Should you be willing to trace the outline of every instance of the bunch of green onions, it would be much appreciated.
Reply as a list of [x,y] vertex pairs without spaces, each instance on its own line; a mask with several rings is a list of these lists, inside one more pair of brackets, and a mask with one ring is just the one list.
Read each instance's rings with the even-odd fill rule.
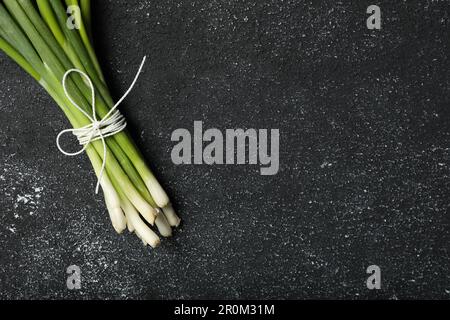
[[[50,95],[62,110],[74,128],[80,128],[90,124],[90,120],[72,104],[64,93],[61,80],[67,70],[77,69],[88,75],[94,86],[96,94],[96,104],[95,111],[98,118],[102,119],[114,105],[92,45],[91,26],[90,0],[3,0],[0,4],[0,48],[40,84]],[[90,142],[85,150],[100,181],[106,204],[114,228],[119,234],[126,229],[133,232],[145,243],[155,248],[160,242],[159,236],[149,227],[156,225],[160,235],[165,237],[172,236],[172,227],[179,226],[180,220],[174,211],[167,195],[146,164],[141,154],[126,131],[122,131],[105,139],[106,155],[104,159],[104,146],[100,140]],[[73,74],[66,80],[66,87],[72,99],[88,114],[92,114],[91,91],[85,79],[78,74]],[[69,6],[77,6],[81,15],[75,16],[78,28],[69,28],[67,24],[68,16],[66,11]],[[99,174],[105,158],[105,172]]]

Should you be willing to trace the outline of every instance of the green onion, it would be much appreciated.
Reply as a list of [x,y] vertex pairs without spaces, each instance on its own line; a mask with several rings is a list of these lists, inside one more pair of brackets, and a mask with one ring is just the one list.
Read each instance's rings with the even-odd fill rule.
[[[72,99],[84,112],[76,108],[65,94],[62,82],[63,75],[70,69],[77,69],[85,73],[92,81],[96,97],[95,111],[98,119],[103,119],[115,104],[108,88],[93,47],[90,0],[4,0],[0,5],[0,49],[38,82],[50,95],[66,116],[73,128],[81,128],[91,124],[91,120],[84,114],[92,115],[91,90],[86,81],[79,74],[73,74],[66,80],[66,88]],[[162,237],[172,236],[172,227],[179,226],[180,220],[174,211],[167,195],[149,168],[140,152],[126,130],[105,138],[105,146],[100,140],[90,141],[85,150],[102,188],[107,209],[114,229],[120,234],[126,228],[137,235],[144,243],[156,247],[160,242],[159,238],[149,225],[155,225]],[[80,10],[81,18],[77,23],[79,29],[69,29],[66,24],[68,17],[66,11],[67,6],[77,6]],[[103,162],[105,162],[105,171],[101,174]]]

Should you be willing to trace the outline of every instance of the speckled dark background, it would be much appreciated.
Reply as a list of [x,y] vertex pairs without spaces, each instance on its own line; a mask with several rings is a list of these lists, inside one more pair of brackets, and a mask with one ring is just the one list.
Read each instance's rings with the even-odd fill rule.
[[[69,158],[59,153],[55,145],[55,135],[69,124],[45,92],[1,53],[0,58],[0,298],[76,298],[134,298],[159,299],[182,298],[439,298],[450,299],[450,126],[449,1],[166,1],[101,1],[95,1],[95,39],[100,59],[116,99],[126,90],[144,53],[149,59],[142,77],[122,108],[128,119],[136,140],[170,195],[183,220],[182,228],[157,250],[146,249],[134,235],[114,233],[101,197],[94,195],[95,179],[86,156]],[[205,128],[280,128],[280,170],[277,176],[260,176],[258,166],[175,166],[170,159],[172,131],[180,127],[192,130],[194,120],[203,120]],[[382,31],[369,31],[366,27],[366,7],[377,3],[382,9]],[[382,267],[382,290],[371,291],[366,288],[366,268],[373,263]],[[66,287],[66,268],[75,263],[82,270],[82,290],[70,292]]]

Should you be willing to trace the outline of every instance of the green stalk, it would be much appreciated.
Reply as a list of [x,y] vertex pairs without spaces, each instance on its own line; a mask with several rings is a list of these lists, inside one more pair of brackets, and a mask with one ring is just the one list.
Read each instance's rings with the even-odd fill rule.
[[[5,5],[16,19],[20,26],[28,37],[47,69],[53,73],[57,79],[62,79],[65,72],[65,70],[61,63],[50,48],[46,44],[45,40],[41,36],[16,0],[4,0]],[[84,108],[87,112],[89,110],[88,106],[84,99],[71,79],[68,79],[67,84],[68,90],[76,100],[82,102],[80,106]]]
[[[85,71],[84,67],[78,56],[73,48],[69,42],[68,42],[60,28],[52,9],[49,4],[47,0],[37,0],[38,9],[40,13],[42,18],[46,23],[51,32],[62,49],[75,67],[81,71]],[[34,6],[31,10],[34,11]]]
[[113,104],[112,99],[108,100],[109,94],[105,84],[100,80],[100,76],[97,72],[91,60],[87,51],[84,46],[78,33],[76,29],[72,30],[66,27],[67,16],[63,6],[60,1],[49,1],[56,15],[57,20],[65,35],[67,39],[72,45],[75,51],[78,55],[87,73],[91,79],[95,86],[99,91],[102,97],[106,98],[108,104]]
[[[47,45],[48,49],[52,51],[55,57],[60,63],[63,67],[65,71],[66,70],[73,68],[72,64],[65,52],[58,43],[57,39],[58,33],[54,36],[41,17],[38,13],[30,0],[17,0],[22,7],[24,12],[28,17],[38,33]],[[79,94],[86,91],[87,87],[80,75],[76,74],[72,79],[80,90]],[[83,67],[81,65],[77,65],[75,61],[75,68]],[[72,55],[76,56],[75,52],[72,52]],[[89,98],[85,96],[87,102]],[[70,49],[68,52],[70,53]]]
[[[64,73],[64,69],[61,64],[50,49],[46,46],[45,42],[36,30],[34,26],[17,2],[14,0],[4,0],[5,4],[21,26],[36,49],[42,60],[52,72],[56,79],[61,79]],[[107,148],[107,171],[114,175],[117,175],[119,181],[129,197],[129,198],[141,213],[151,216],[155,216],[154,209],[150,206],[136,189],[122,169],[116,159],[111,152],[109,148]],[[67,84],[71,94],[75,98],[77,102],[83,101],[84,97],[79,95],[78,89],[73,82],[68,79]],[[103,150],[103,146],[100,141],[94,141],[93,144],[98,152],[102,154]],[[89,124],[89,121],[84,121],[83,126]],[[83,107],[87,110],[89,106],[85,106]],[[81,115],[83,113],[77,112]],[[152,220],[149,221],[151,224]]]
[[0,37],[0,50],[2,50],[11,58],[21,67],[37,81],[39,82],[41,77],[40,76],[38,72],[30,65],[22,55],[18,52],[8,43],[4,39]]
[[91,13],[91,1],[89,0],[80,0],[80,2],[81,12],[84,24],[85,27],[88,35],[88,38],[92,44],[92,32]]
[[0,3],[0,28],[2,31],[2,37],[22,55],[28,62],[38,73],[42,75],[45,71],[42,61],[27,37],[26,37],[22,31],[17,25],[3,5],[4,4]]
[[[68,70],[74,67],[63,49],[58,44],[57,39],[61,37],[57,31],[53,34],[41,18],[35,9],[30,0],[18,0],[24,11],[36,29],[40,41],[47,45],[48,50],[54,54],[54,60],[59,62],[62,66],[64,70]],[[71,77],[76,86],[72,87],[71,95],[75,94],[75,97],[79,98],[83,95],[85,99],[77,100],[78,104],[80,104],[87,113],[92,113],[89,103],[90,99],[90,91],[89,89],[80,75],[76,74]],[[77,55],[71,48],[65,40],[66,53],[71,56],[77,57]],[[84,70],[79,59],[71,59],[75,65],[75,68]],[[51,21],[51,17],[49,17],[50,25],[54,27]],[[42,2],[40,6],[43,6]]]
[[[127,176],[123,171],[122,168],[107,146],[106,163],[106,171],[112,181],[113,177],[118,184],[118,188],[122,190],[129,200],[147,220],[151,224],[153,224],[156,217],[156,212],[141,196]],[[75,128],[83,127],[91,122],[80,112],[76,112],[79,110],[73,108],[69,110],[70,109],[65,106],[70,105],[70,101],[63,95],[59,94],[52,88],[58,87],[58,83],[51,79],[48,84],[42,81],[43,86],[60,106]],[[90,143],[90,144],[87,148],[93,147],[99,156],[103,159],[103,145],[101,141],[97,140]]]
[[[42,20],[29,0],[18,0],[23,9],[41,37],[44,43],[48,44],[48,49],[52,51],[55,56],[55,60],[59,60],[59,61],[67,71],[73,67],[61,48],[55,38],[59,37],[55,26],[52,27],[55,31],[54,36]],[[155,203],[151,197],[144,183],[126,155],[117,143],[112,139],[107,139],[108,146],[110,147],[131,180],[141,194],[151,206],[156,207]],[[90,91],[80,76],[77,74],[72,78],[79,90],[76,92],[77,96],[83,95],[85,99],[81,103],[84,107],[83,109],[91,115],[92,111],[88,103],[90,99]],[[105,107],[101,97],[97,96],[97,103],[102,109],[102,116],[106,115],[109,110]],[[45,5],[45,1],[39,1],[43,11],[51,10],[52,9]],[[51,26],[52,24],[52,19],[50,15],[48,15]],[[76,57],[76,52],[72,54]]]
[[[55,31],[53,36],[51,32],[42,20],[29,0],[19,0],[20,4],[42,38],[48,46],[50,51],[52,49],[56,57],[66,70],[71,69],[72,66],[69,60],[61,49],[56,39],[60,38],[60,34],[52,21],[52,16],[47,12],[52,9],[45,5],[45,1],[39,1],[43,12],[46,12],[49,23]],[[134,167],[116,142],[112,139],[108,139],[108,144],[126,172],[129,176],[133,183],[144,197],[151,205],[156,207],[155,203],[151,197],[142,180]],[[90,98],[90,91],[82,79],[79,75],[75,75],[73,79],[79,90],[79,93],[83,95],[86,100],[84,103],[85,105]],[[103,106],[103,101],[99,101],[100,97],[97,97],[97,103]],[[86,107],[85,110],[91,113],[91,109]],[[73,51],[73,56],[78,56]],[[75,65],[76,68],[82,68],[82,67]]]
[[[91,123],[87,116],[74,107],[64,92],[61,81],[66,70],[75,68],[85,72],[93,82],[96,95],[96,112],[99,119],[104,118],[113,105],[113,100],[105,83],[103,75],[92,45],[91,26],[90,0],[64,0],[68,6],[79,6],[83,18],[79,21],[80,29],[71,31],[66,25],[67,17],[63,4],[57,0],[3,0],[0,4],[0,48],[37,81],[41,84],[60,107],[74,128],[83,127]],[[166,194],[146,164],[139,150],[126,132],[121,132],[113,136],[105,139],[105,145],[99,140],[90,143],[85,150],[98,177],[104,160],[105,160],[105,171],[101,183],[109,213],[115,229],[120,233],[125,227],[125,218],[122,213],[122,209],[134,222],[131,228],[140,229],[136,233],[147,243],[159,244],[159,238],[142,222],[136,208],[151,225],[155,224],[163,236],[171,236],[171,226],[178,226],[180,220],[173,210]],[[85,80],[78,74],[67,78],[66,85],[71,98],[88,114],[92,113],[90,90]],[[164,213],[158,216],[155,207],[161,207]],[[104,159],[104,148],[106,148],[106,159]]]
[[[39,33],[47,44],[50,50],[53,49],[53,52],[65,69],[69,70],[72,66],[69,60],[61,49],[56,40],[50,31],[37,13],[34,7],[29,0],[19,0],[20,4]],[[142,180],[129,160],[114,140],[108,138],[108,144],[115,154],[129,176],[133,183],[144,197],[151,205],[156,207],[155,203],[151,197]],[[75,75],[74,80],[78,88],[84,96],[87,102],[90,98],[90,92],[85,84],[79,75]],[[43,10],[49,9],[40,0]],[[103,104],[98,101],[101,98],[97,97],[97,104]],[[58,31],[55,32],[55,37],[58,37]],[[51,16],[48,17],[51,25]],[[85,109],[90,113],[92,111]],[[75,67],[80,68],[80,66],[76,66]]]
[[77,0],[66,0],[66,4],[69,6],[71,5],[76,6],[80,9],[82,18],[79,22],[80,26],[79,31],[78,29],[82,41],[87,51],[93,65],[96,70],[101,81],[106,85],[104,78],[101,68],[94,50],[92,46],[92,37],[89,36],[84,22],[86,18],[90,26],[90,1],[83,1],[84,3],[80,6]]
[[[24,67],[35,79],[39,74],[44,75],[46,80],[51,79],[56,91],[62,92],[58,79],[62,78],[62,73],[72,65],[58,44],[62,42],[67,43],[67,39],[63,38],[62,33],[55,28],[56,22],[52,16],[47,0],[37,0],[42,14],[47,12],[46,20],[52,32],[47,28],[29,0],[18,0],[20,6],[12,0],[4,0],[5,4],[27,35],[28,40],[0,3],[0,26],[5,39],[10,39],[15,44],[17,51],[5,40],[2,44],[10,54],[23,53],[22,59],[16,54],[16,61]],[[137,196],[134,189],[127,194],[140,204],[141,208],[145,200],[154,206],[158,205],[164,208],[169,202],[167,196],[143,160],[142,156],[128,135],[123,132],[116,135],[108,141],[108,154],[112,150],[115,156],[111,164],[107,158],[107,172],[112,165],[114,171],[124,169],[127,174],[120,178],[132,179],[132,187],[137,187]],[[69,42],[75,43],[72,55],[84,57],[83,65],[88,65],[87,70],[101,93],[97,99],[99,115],[103,118],[109,111],[108,104],[112,105],[112,100],[106,88],[96,80],[97,76],[89,65],[89,59],[83,52],[84,46],[76,38],[76,34],[69,32],[64,28],[66,34],[69,38]],[[67,84],[72,97],[87,111],[91,110],[88,100],[88,91],[83,82],[75,76],[74,83],[69,79]],[[97,151],[101,153],[102,145],[98,143],[93,143]],[[76,112],[85,122],[90,123],[81,112]],[[53,9],[58,12],[58,2],[52,2]],[[59,12],[59,23],[63,22],[61,12]],[[144,201],[140,201],[138,194],[144,197]],[[25,59],[32,62],[27,65]],[[101,98],[106,96],[106,102]],[[66,100],[66,105],[71,105]],[[116,162],[119,158],[120,165]],[[60,5],[59,10],[64,9]],[[153,201],[152,196],[157,201]]]
[[[136,146],[131,141],[130,137],[124,132],[121,132],[113,136],[122,150],[128,157],[144,182],[148,190],[158,206],[163,207],[169,203],[168,197],[153,174],[147,166]],[[99,90],[99,93],[96,106],[97,113],[102,119],[109,111],[109,107],[113,107],[112,99],[107,90],[98,80],[95,72],[90,68],[86,68],[87,72],[92,79],[96,88]],[[79,56],[85,57],[81,60],[89,60],[82,44],[78,40],[77,35],[66,28],[63,29],[71,43],[75,43],[74,48]],[[65,23],[64,16],[65,16],[64,9],[58,1],[53,1],[51,3],[61,25]],[[103,101],[100,97],[104,98],[106,102]],[[44,3],[49,0],[42,0]],[[138,184],[140,182],[136,181],[134,182]]]
[[[109,178],[107,173],[104,171],[101,182],[107,208],[114,228],[119,234],[126,228],[125,218],[120,207],[121,200],[116,189]],[[79,122],[73,114],[65,107],[65,103],[53,89],[44,82],[41,83],[60,108],[67,111],[64,113],[71,123],[73,127],[80,127]],[[102,164],[101,156],[96,151],[92,145],[88,145],[85,151],[92,165],[97,178],[100,178],[100,175]]]
[[38,9],[42,17],[46,22],[48,26],[54,35],[59,44],[64,48],[67,44],[66,39],[63,33],[60,28],[52,9],[49,4],[48,1],[44,0],[38,0],[36,1]]
[[117,143],[114,139],[107,139],[108,145],[111,149],[123,168],[126,173],[136,188],[148,203],[154,208],[158,207],[157,205],[151,196],[142,179],[131,162],[126,154]]

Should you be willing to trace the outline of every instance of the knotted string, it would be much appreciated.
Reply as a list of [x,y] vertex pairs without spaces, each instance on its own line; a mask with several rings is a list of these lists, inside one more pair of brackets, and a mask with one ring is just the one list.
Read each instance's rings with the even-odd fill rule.
[[[101,120],[97,119],[95,99],[95,90],[91,80],[87,74],[80,70],[76,69],[69,69],[64,75],[62,81],[62,85],[66,96],[72,104],[88,118],[92,122],[84,127],[61,130],[56,139],[56,143],[59,150],[66,156],[75,156],[83,153],[86,149],[89,143],[98,140],[102,140],[103,148],[103,160],[96,187],[95,192],[97,195],[106,164],[107,148],[105,138],[116,134],[124,130],[127,124],[125,119],[117,109],[120,104],[127,96],[131,91],[136,83],[144,65],[146,59],[145,55],[131,85],[122,97]],[[67,90],[66,83],[67,77],[73,72],[78,73],[85,78],[91,91],[91,95],[92,115],[90,115],[81,108],[71,97]],[[60,144],[60,137],[67,133],[71,133],[76,136],[79,142],[84,147],[80,150],[72,153],[64,151]]]

